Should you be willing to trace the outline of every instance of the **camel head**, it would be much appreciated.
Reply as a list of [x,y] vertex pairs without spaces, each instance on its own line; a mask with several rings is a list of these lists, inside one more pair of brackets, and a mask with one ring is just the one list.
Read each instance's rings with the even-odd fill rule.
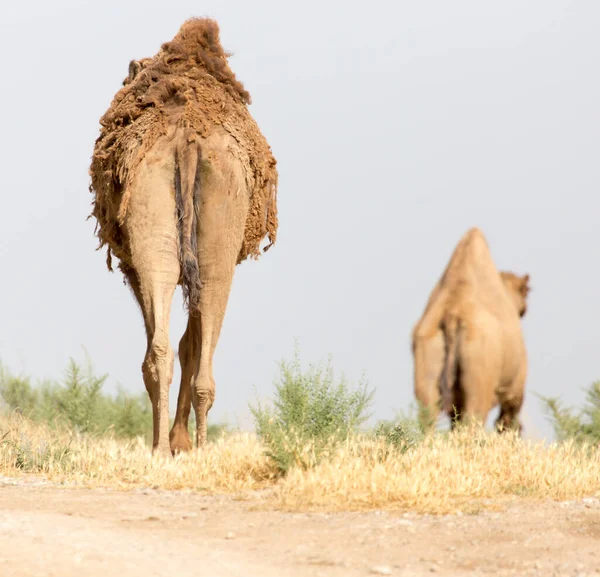
[[503,271],[500,275],[517,310],[520,317],[524,316],[527,310],[527,296],[530,291],[529,280],[529,274],[522,276],[515,275],[515,273]]

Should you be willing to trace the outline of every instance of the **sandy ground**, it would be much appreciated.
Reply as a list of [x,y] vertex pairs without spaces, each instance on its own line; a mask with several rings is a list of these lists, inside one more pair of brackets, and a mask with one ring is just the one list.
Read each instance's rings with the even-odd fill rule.
[[244,577],[403,575],[508,575],[571,576],[600,575],[600,499],[563,503],[543,503],[511,502],[498,511],[438,517],[377,510],[365,513],[285,513],[268,510],[259,494],[246,500],[150,490],[130,492],[64,488],[33,480],[0,478],[0,576],[5,577],[85,576],[90,577],[110,575]]

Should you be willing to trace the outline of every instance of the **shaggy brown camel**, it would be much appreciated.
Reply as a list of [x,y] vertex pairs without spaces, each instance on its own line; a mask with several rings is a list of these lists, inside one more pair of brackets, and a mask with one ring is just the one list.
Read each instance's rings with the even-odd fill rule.
[[[251,98],[231,70],[220,42],[217,23],[208,19],[186,20],[172,42],[165,43],[154,57],[130,62],[128,77],[100,122],[103,128],[95,146],[90,172],[100,246],[108,245],[107,265],[111,271],[111,254],[120,260],[119,265],[141,308],[147,336],[147,349],[142,366],[143,379],[153,406],[153,452],[164,454],[193,448],[187,425],[192,403],[195,411],[197,447],[206,443],[207,415],[215,399],[213,357],[221,329],[236,264],[247,258],[260,255],[260,242],[268,235],[271,245],[275,242],[277,227],[276,189],[277,183],[276,163],[269,146],[247,109]],[[182,373],[176,416],[170,436],[168,392],[172,380],[174,359],[169,336],[170,309],[176,285],[181,284],[189,313],[188,325],[178,347]]]
[[514,426],[521,431],[518,416],[523,402],[527,365],[527,360],[520,319],[526,313],[529,275],[520,277],[508,272],[498,272],[492,259],[487,242],[479,229],[473,228],[464,235],[457,246],[442,276],[432,291],[423,315],[413,329],[414,382],[415,394],[423,409],[430,426],[436,421],[441,400],[442,410],[459,421],[466,418],[485,422],[490,410],[500,403],[500,413],[496,423],[498,430],[504,430]]

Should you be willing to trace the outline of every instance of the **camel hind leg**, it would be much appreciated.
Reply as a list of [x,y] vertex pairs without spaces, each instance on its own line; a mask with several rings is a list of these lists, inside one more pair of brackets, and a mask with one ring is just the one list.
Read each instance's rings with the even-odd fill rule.
[[143,314],[147,338],[147,349],[142,365],[142,375],[153,407],[153,452],[170,456],[169,437],[169,388],[172,380],[174,357],[169,338],[169,327],[172,298],[180,276],[177,226],[175,218],[175,204],[173,190],[173,174],[169,164],[164,162],[165,150],[159,150],[142,161],[130,192],[130,200],[124,226],[131,250],[131,262],[127,275]]
[[[206,223],[214,219],[205,216],[200,228],[200,235],[202,242],[199,252],[200,271],[202,283],[199,312],[200,318],[197,327],[199,344],[196,348],[194,374],[191,390],[192,401],[196,417],[196,431],[197,447],[201,448],[206,443],[207,427],[207,415],[214,402],[216,389],[213,373],[213,357],[220,334],[232,283],[240,243],[231,243],[229,236],[232,232],[225,224],[220,222],[221,218],[215,218],[213,222]],[[239,208],[234,200],[231,211],[236,213]],[[243,235],[243,221],[239,227],[238,236]]]
[[439,385],[444,366],[444,337],[442,331],[438,329],[433,335],[426,337],[416,330],[413,340],[414,374],[414,391],[418,404],[418,419],[424,430],[432,430],[435,426],[440,410],[441,401]]
[[457,387],[455,400],[456,404],[456,421],[467,425],[476,423],[484,425],[494,402],[494,395],[497,371],[486,355],[486,349],[481,342],[471,342],[467,343],[462,342],[459,352],[457,379]]
[[515,429],[520,437],[522,434],[523,428],[519,418],[519,414],[522,406],[523,398],[518,399],[513,399],[500,405],[500,414],[499,415],[495,423],[496,430],[500,433]]
[[496,420],[495,425],[498,432],[502,432],[515,429],[520,436],[522,434],[523,428],[519,418],[524,399],[524,387],[526,375],[526,369],[524,365],[519,371],[518,375],[509,387],[505,390],[501,391],[498,397],[500,408],[499,416]]
[[493,384],[489,382],[489,379],[481,378],[477,374],[473,375],[470,371],[466,370],[461,377],[460,399],[457,408],[457,420],[462,423],[467,424],[472,424],[476,423],[484,425],[493,404],[493,400],[490,391],[493,391]]
[[145,386],[151,401],[153,412],[153,452],[158,452],[164,454],[170,453],[169,444],[169,413],[168,394],[173,374],[174,356],[170,346],[168,329],[172,297],[177,283],[176,279],[165,286],[157,286],[139,279],[135,269],[130,269],[127,273],[130,285],[142,310],[147,336],[147,346],[142,368],[142,372]]
[[175,419],[170,435],[170,446],[173,454],[191,450],[193,446],[188,429],[188,425],[192,402],[192,383],[195,367],[195,360],[200,353],[196,351],[199,346],[199,318],[189,316],[186,330],[179,343],[179,356],[181,368],[181,379]]
[[197,240],[198,263],[201,282],[199,305],[196,312],[199,316],[197,327],[199,344],[195,349],[195,363],[192,390],[192,401],[196,416],[196,436],[199,449],[205,444],[207,432],[207,415],[215,400],[215,382],[213,374],[213,358],[226,310],[237,260],[243,242],[249,203],[249,196],[246,182],[244,165],[239,161],[240,153],[236,153],[237,142],[226,133],[218,132],[203,144],[208,153],[204,156],[210,159],[210,167],[201,186]]

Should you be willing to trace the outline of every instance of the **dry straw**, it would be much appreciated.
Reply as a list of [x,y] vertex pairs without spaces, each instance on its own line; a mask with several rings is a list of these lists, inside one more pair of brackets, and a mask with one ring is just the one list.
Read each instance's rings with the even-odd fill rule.
[[125,489],[144,487],[217,493],[238,493],[272,487],[271,505],[289,510],[327,510],[389,508],[434,513],[461,511],[471,512],[497,504],[508,498],[546,499],[565,500],[600,494],[600,453],[598,448],[569,442],[547,445],[522,441],[515,437],[467,430],[448,435],[433,435],[406,451],[392,447],[381,440],[358,438],[349,441],[331,457],[310,469],[293,468],[282,478],[264,453],[262,445],[252,433],[225,436],[201,452],[182,456],[168,462],[151,459],[150,450],[139,440],[131,442],[77,435],[67,431],[61,432],[33,424],[18,415],[0,418],[0,473],[11,476],[34,472],[54,482]]

